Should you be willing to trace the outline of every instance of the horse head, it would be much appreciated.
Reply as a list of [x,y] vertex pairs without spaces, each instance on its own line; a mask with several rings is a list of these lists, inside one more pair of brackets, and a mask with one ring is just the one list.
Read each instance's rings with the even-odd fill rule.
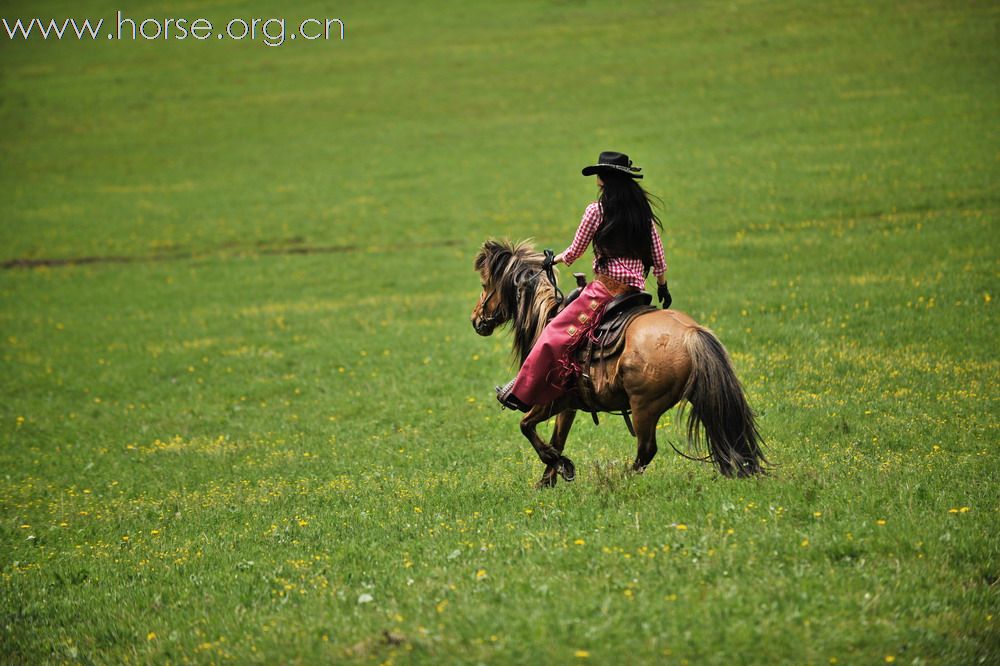
[[529,241],[514,243],[509,241],[491,239],[484,243],[476,257],[474,265],[480,276],[482,290],[478,301],[472,312],[471,322],[478,335],[489,336],[498,327],[516,318],[525,287],[535,287],[536,279],[541,270],[543,255],[535,251]]

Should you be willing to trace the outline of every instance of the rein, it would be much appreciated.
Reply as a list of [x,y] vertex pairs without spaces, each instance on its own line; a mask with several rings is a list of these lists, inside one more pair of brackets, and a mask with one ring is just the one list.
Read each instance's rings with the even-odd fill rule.
[[557,306],[561,305],[564,300],[564,296],[557,284],[554,273],[554,252],[550,249],[544,249],[545,260],[543,263],[543,268],[546,275],[555,292]]

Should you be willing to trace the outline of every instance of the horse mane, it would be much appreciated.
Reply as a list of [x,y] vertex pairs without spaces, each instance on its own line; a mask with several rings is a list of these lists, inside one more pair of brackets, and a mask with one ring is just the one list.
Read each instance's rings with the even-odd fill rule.
[[510,322],[513,333],[513,353],[522,365],[558,305],[555,288],[546,277],[542,267],[544,255],[535,250],[529,239],[515,244],[511,241],[490,239],[484,243],[475,259],[475,269],[480,273],[484,285],[489,289],[495,289],[500,297],[500,303],[495,312],[503,322]]

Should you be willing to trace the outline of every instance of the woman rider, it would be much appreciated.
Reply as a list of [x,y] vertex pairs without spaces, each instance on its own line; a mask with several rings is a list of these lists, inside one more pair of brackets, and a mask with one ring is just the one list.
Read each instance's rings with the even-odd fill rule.
[[642,176],[626,154],[602,151],[597,164],[582,169],[583,176],[596,175],[601,197],[587,207],[572,244],[563,252],[554,257],[553,263],[570,265],[584,253],[593,241],[595,279],[584,288],[579,297],[562,310],[545,328],[515,378],[503,387],[497,387],[497,398],[505,407],[527,411],[531,406],[550,403],[568,391],[573,379],[571,353],[581,339],[599,320],[604,306],[614,297],[626,292],[644,290],[646,277],[651,267],[658,283],[658,298],[666,309],[672,302],[665,277],[666,269],[661,240],[656,227],[663,227],[651,208],[650,196],[637,182]]

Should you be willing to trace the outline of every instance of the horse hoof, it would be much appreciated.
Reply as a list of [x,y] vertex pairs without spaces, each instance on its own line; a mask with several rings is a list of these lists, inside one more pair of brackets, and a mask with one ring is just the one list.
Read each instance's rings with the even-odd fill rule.
[[568,457],[561,457],[559,464],[559,473],[566,482],[571,482],[575,480],[575,465]]
[[555,473],[546,472],[540,480],[535,485],[535,490],[539,490],[556,487],[557,477]]

